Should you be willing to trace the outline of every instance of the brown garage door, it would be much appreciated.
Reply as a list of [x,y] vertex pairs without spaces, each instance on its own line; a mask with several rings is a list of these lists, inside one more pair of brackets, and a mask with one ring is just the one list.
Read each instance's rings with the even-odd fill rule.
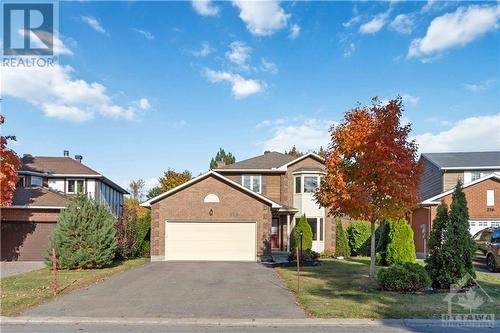
[[35,261],[42,260],[45,258],[49,244],[49,238],[52,233],[56,223],[43,223],[9,222],[1,221],[1,261]]

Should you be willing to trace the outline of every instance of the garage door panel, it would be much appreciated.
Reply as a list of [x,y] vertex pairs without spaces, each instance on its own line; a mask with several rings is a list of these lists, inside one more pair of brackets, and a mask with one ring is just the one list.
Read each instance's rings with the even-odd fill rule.
[[35,261],[44,260],[49,246],[49,239],[55,227],[56,223],[9,222],[3,221],[1,223],[1,260],[12,261]]
[[256,257],[256,223],[220,222],[166,222],[166,260],[173,260],[227,261],[255,261]]

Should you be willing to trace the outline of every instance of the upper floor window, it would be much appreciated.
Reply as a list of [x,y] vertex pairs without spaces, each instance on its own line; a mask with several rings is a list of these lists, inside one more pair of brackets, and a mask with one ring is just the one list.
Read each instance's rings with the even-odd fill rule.
[[316,190],[318,186],[318,176],[304,176],[304,193],[314,193]]
[[471,174],[471,181],[474,181],[487,176],[493,173],[495,171],[489,170],[485,170],[483,171],[472,171]]
[[488,190],[486,191],[487,197],[487,206],[490,207],[491,207],[495,205],[495,191],[493,190]]
[[42,177],[32,176],[31,177],[31,186],[41,186],[39,187],[43,186],[43,181]]
[[302,183],[301,181],[302,177],[300,176],[296,176],[295,179],[295,193],[299,194],[302,193],[302,187],[301,183]]
[[262,189],[262,181],[261,183],[262,178],[261,175],[243,175],[242,178],[242,185],[247,188],[255,192],[260,193],[261,193]]
[[24,187],[25,185],[25,177],[23,176],[19,176],[18,183],[17,181],[16,187],[18,188],[20,187]]
[[68,179],[67,184],[67,192],[70,193],[82,193],[83,191],[84,185],[84,181],[80,179]]

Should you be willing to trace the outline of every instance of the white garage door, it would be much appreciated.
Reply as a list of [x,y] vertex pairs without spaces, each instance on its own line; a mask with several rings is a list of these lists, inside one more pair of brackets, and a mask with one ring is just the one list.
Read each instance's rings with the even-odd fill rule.
[[217,261],[256,261],[256,223],[238,222],[166,222],[166,260]]

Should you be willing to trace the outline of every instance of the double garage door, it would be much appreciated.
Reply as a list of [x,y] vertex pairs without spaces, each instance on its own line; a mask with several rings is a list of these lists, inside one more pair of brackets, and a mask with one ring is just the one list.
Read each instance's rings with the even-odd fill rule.
[[256,261],[256,223],[252,222],[197,222],[166,222],[165,231],[165,248],[166,260],[191,261]]
[[49,243],[49,238],[53,231],[56,223],[37,223],[15,222],[2,221],[0,225],[1,227],[1,261],[39,261],[44,259],[47,254]]

